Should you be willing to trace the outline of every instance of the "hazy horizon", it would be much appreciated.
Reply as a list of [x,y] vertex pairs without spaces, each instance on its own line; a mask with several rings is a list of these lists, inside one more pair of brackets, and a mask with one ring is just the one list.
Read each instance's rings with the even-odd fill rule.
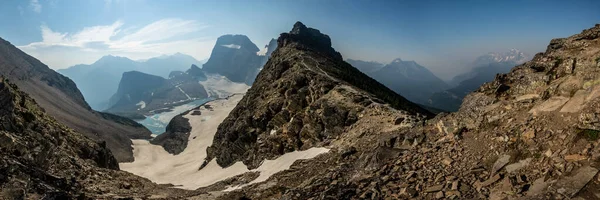
[[0,30],[0,36],[56,70],[79,64],[91,64],[105,55],[122,56],[137,60],[180,52],[201,60],[208,58],[217,38],[225,34],[245,34],[261,49],[272,38],[277,38],[280,33],[289,31],[295,21],[300,21],[330,36],[334,47],[346,58],[387,63],[397,58],[404,60],[413,60],[427,68],[442,79],[447,80],[469,69],[469,64],[477,57],[490,52],[506,52],[513,47],[531,55],[543,51],[551,39],[575,34],[600,22],[600,1],[548,1],[536,0],[523,2],[519,1],[464,1],[458,2],[424,1],[336,1],[263,1],[259,2],[231,1],[208,2],[186,1],[107,0],[101,1],[51,0],[47,1],[3,1],[0,11],[9,17],[0,18],[0,26],[12,28]]

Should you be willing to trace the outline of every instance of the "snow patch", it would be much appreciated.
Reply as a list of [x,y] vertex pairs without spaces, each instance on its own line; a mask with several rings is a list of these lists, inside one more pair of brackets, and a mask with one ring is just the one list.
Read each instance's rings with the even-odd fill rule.
[[207,155],[206,152],[207,147],[211,146],[219,124],[228,116],[231,111],[242,98],[244,95],[235,95],[227,99],[223,99],[217,100],[207,103],[212,108],[199,107],[203,115],[194,115],[188,114],[184,116],[189,122],[192,127],[187,148],[181,153],[177,155],[172,155],[167,152],[160,146],[150,144],[148,140],[133,140],[134,154],[135,161],[131,163],[120,163],[120,168],[125,171],[147,178],[159,184],[171,184],[175,185],[179,188],[192,190],[201,187],[207,186],[226,179],[249,172],[259,172],[260,174],[258,178],[249,183],[228,188],[228,190],[232,190],[243,187],[247,185],[264,181],[274,174],[287,169],[297,160],[302,159],[310,159],[315,157],[320,154],[328,152],[328,148],[313,148],[303,151],[297,151],[284,154],[274,160],[265,160],[262,165],[253,170],[248,170],[247,166],[240,162],[236,162],[232,166],[225,168],[220,167],[216,162],[216,159],[211,160],[202,170],[198,170]]
[[146,103],[143,101],[141,101],[137,103],[136,106],[139,106],[138,110],[143,109],[146,107]]
[[207,74],[207,79],[203,81],[200,81],[200,84],[204,86],[205,89],[209,95],[209,97],[222,98],[229,96],[233,94],[244,93],[251,87],[245,84],[233,82],[224,76],[216,74]]
[[268,46],[265,47],[261,50],[255,53],[259,56],[266,56],[266,52],[267,53],[269,49],[268,50]]
[[180,85],[175,86],[187,97],[187,101],[188,100],[192,99],[184,90],[180,88]]
[[227,48],[235,49],[239,49],[242,47],[240,45],[230,44],[226,45],[220,45]]

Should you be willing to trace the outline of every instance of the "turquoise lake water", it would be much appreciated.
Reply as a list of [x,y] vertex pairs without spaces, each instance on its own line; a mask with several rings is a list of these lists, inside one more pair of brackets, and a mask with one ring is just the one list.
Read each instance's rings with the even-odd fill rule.
[[165,112],[160,113],[145,117],[147,119],[136,121],[143,125],[147,128],[154,134],[158,135],[165,132],[166,127],[172,118],[184,112],[199,106],[205,103],[214,99],[215,98],[207,98],[193,101],[189,103],[173,107],[171,111]]

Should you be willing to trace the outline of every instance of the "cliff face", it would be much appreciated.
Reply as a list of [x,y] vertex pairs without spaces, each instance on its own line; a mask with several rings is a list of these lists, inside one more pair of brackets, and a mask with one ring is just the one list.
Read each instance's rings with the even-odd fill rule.
[[74,83],[68,78],[57,73],[36,59],[26,54],[15,47],[8,42],[0,39],[0,75],[9,79],[21,89],[28,94],[51,116],[57,119],[58,121],[96,141],[106,141],[108,149],[111,149],[119,161],[133,161],[131,143],[130,138],[149,138],[151,132],[142,126],[131,126],[130,124],[136,122],[122,120],[114,121],[110,118],[105,118],[102,114],[92,110],[86,102]]
[[111,107],[105,111],[131,118],[141,118],[157,110],[162,110],[192,101],[208,97],[207,91],[198,81],[206,78],[203,71],[194,65],[186,72],[173,72],[168,80],[161,77],[134,71],[124,73],[119,85],[119,89],[111,98]]
[[20,91],[16,84],[0,77],[0,199],[89,199],[144,198],[154,195],[166,198],[182,198],[182,196],[198,195],[191,192],[168,188],[157,185],[146,179],[138,177],[126,172],[118,171],[119,167],[116,159],[107,147],[106,142],[94,142],[83,135],[61,124],[49,115],[27,94]]
[[[600,179],[598,164],[600,160],[600,83],[600,23],[592,28],[570,37],[552,40],[545,52],[537,54],[532,60],[516,67],[506,74],[499,75],[492,81],[481,86],[475,91],[466,96],[459,110],[454,113],[439,115],[419,125],[403,128],[394,126],[395,120],[385,121],[398,110],[382,109],[378,112],[368,113],[343,134],[348,138],[358,134],[358,138],[346,139],[347,143],[336,141],[330,142],[329,147],[337,149],[315,159],[296,163],[292,170],[276,175],[264,183],[253,185],[227,195],[222,198],[301,198],[384,199],[388,198],[449,199],[595,199],[599,197]],[[380,142],[373,142],[372,137],[376,137]]]
[[203,70],[209,73],[217,73],[222,75],[235,82],[240,82],[250,84],[253,82],[257,71],[262,67],[261,63],[262,57],[256,54],[260,49],[245,35],[225,35],[218,38],[216,43],[212,51],[209,59],[203,66],[202,70]]
[[356,122],[363,111],[373,105],[387,103],[415,119],[430,116],[430,113],[410,102],[357,70],[342,60],[341,55],[332,48],[330,38],[315,29],[308,28],[298,21],[291,32],[282,34],[278,40],[278,46],[252,86],[240,102],[218,128],[213,144],[207,151],[209,160],[214,158],[222,166],[228,166],[237,161],[242,161],[251,168],[255,168],[265,159],[271,159],[288,152],[322,146],[344,134],[345,130]]

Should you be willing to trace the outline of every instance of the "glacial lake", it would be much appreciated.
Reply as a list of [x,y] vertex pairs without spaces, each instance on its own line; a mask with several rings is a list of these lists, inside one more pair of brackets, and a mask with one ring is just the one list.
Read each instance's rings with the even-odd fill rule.
[[145,117],[147,119],[136,121],[141,124],[150,130],[154,134],[158,135],[164,133],[168,124],[172,118],[182,113],[199,106],[205,103],[214,99],[209,97],[210,98],[201,99],[197,100],[181,105],[173,107],[170,111],[160,113]]

